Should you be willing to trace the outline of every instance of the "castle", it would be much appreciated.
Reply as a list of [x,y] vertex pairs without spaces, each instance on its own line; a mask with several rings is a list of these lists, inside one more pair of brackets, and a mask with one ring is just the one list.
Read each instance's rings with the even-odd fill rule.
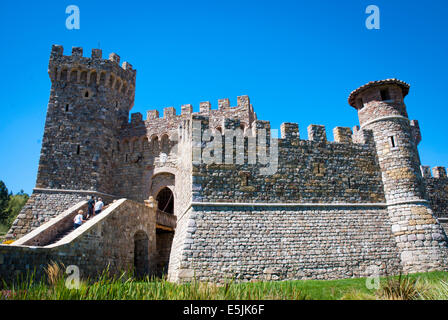
[[[173,107],[165,108],[162,119],[156,110],[149,110],[145,121],[141,113],[129,113],[133,106],[136,83],[136,70],[126,61],[120,66],[120,57],[113,53],[105,60],[100,49],[93,49],[90,58],[84,57],[82,48],[72,48],[72,55],[64,55],[62,46],[53,45],[48,70],[52,83],[35,190],[9,232],[9,236],[17,239],[12,245],[0,245],[0,275],[8,279],[34,268],[39,272],[51,260],[79,266],[82,276],[94,276],[107,265],[115,272],[131,267],[141,274],[168,274],[169,281],[223,281],[230,278],[241,281],[291,279],[330,279],[368,276],[373,267],[379,275],[447,269],[447,237],[443,228],[443,219],[448,213],[448,181],[445,167],[421,167],[417,145],[422,141],[418,121],[409,119],[404,101],[410,87],[407,83],[394,79],[371,82],[351,92],[347,103],[358,112],[360,125],[353,128],[336,127],[333,131],[335,141],[328,141],[325,126],[309,125],[307,139],[301,139],[297,123],[282,123],[280,139],[272,138],[269,121],[259,121],[247,95],[238,97],[236,106],[231,106],[228,99],[218,100],[218,109],[212,109],[210,102],[201,102],[199,112],[193,112],[192,105],[183,105],[179,115]],[[102,197],[108,206],[102,213],[71,232],[72,218],[79,209],[86,209],[86,198],[92,195]]]

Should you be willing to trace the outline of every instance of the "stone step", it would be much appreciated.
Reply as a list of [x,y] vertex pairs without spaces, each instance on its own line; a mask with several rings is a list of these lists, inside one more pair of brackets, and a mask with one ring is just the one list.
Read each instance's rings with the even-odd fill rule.
[[[55,236],[47,245],[53,244],[57,242],[65,237],[74,231],[76,229],[71,228],[63,231],[62,231]],[[103,211],[108,208],[109,205],[107,205],[103,207],[102,211]],[[86,220],[88,221],[92,218],[90,218]]]

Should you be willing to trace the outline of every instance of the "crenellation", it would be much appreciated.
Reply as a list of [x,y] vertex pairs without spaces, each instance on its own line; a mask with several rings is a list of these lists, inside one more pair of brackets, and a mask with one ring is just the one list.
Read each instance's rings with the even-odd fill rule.
[[354,143],[365,144],[369,144],[374,145],[373,132],[372,130],[359,129],[361,128],[358,126],[354,126],[353,129],[353,141]]
[[280,127],[281,134],[281,138],[283,139],[294,140],[299,140],[300,138],[299,131],[299,127],[297,123],[284,122],[286,123],[282,123]]
[[346,127],[335,127],[333,130],[334,140],[335,142],[344,143],[353,143],[352,136],[353,135],[351,129]]
[[120,56],[115,53],[110,53],[109,58],[109,60],[114,62],[118,64],[119,66],[120,60]]
[[434,178],[447,178],[447,175],[446,168],[442,166],[432,167],[432,173]]
[[240,107],[247,109],[251,108],[250,107],[250,100],[248,96],[247,95],[237,96],[237,106]]
[[63,50],[64,52],[63,46],[59,45],[53,45],[52,47],[50,59],[52,59],[54,57],[62,57],[63,55]]
[[[127,90],[122,93],[127,93],[132,99],[132,86],[135,82],[136,72],[129,63],[123,63],[123,67],[119,65],[120,57],[114,53],[110,53],[110,57],[107,61],[102,59],[102,51],[99,49],[92,49],[92,53],[91,58],[83,57],[83,49],[80,47],[73,47],[71,56],[63,56],[63,47],[55,45],[52,49],[49,62],[48,72],[52,81],[71,81],[78,82],[78,77],[71,77],[72,70],[76,70],[76,74],[80,72],[94,72],[99,75],[96,85],[105,85],[111,88],[111,84],[115,84],[114,80],[110,83],[110,79],[120,78],[124,82],[129,84],[126,88]],[[90,84],[94,84],[94,82],[89,82]]]
[[420,166],[421,170],[422,177],[425,178],[430,178],[432,177],[431,172],[431,170],[429,166]]
[[219,99],[218,102],[218,110],[226,110],[230,108],[230,100],[227,98],[223,99]]
[[133,68],[132,64],[129,64],[131,63],[125,61],[125,62],[122,63],[122,68],[125,70],[133,70]]
[[308,132],[308,140],[312,141],[325,143],[327,141],[326,132],[325,126],[321,125],[317,125],[312,124],[307,127]]
[[193,108],[191,104],[185,104],[187,105],[182,105],[181,108],[181,115],[189,115],[193,113]]
[[210,102],[206,101],[208,102],[200,102],[200,111],[198,112],[203,113],[210,113],[211,109],[211,105]]
[[176,115],[176,109],[173,107],[167,107],[163,109],[163,118],[166,119],[170,119],[175,117]]
[[80,57],[80,59],[83,55],[83,48],[81,47],[72,47],[72,57]]
[[417,146],[421,141],[422,139],[421,132],[418,120],[411,120],[410,123],[412,134],[413,137],[416,144]]
[[141,113],[139,112],[135,113],[132,113],[131,116],[131,124],[134,125],[138,123],[141,123],[143,121],[143,117]]
[[101,60],[102,58],[102,50],[100,49],[92,49],[91,54],[91,58],[97,60]]
[[147,113],[147,118],[148,122],[150,120],[158,119],[159,117],[159,111],[157,110],[148,110]]

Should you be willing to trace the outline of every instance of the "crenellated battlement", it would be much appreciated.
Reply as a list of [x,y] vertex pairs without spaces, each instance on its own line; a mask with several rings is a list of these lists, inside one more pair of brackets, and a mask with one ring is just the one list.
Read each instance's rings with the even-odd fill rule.
[[[369,144],[373,143],[373,135],[371,131],[367,130],[362,130],[357,126],[353,128],[353,130],[347,127],[335,127],[333,130],[334,141],[328,141],[325,126],[312,124],[307,127],[308,139],[306,140],[321,143],[331,143],[354,144]],[[296,123],[287,122],[280,125],[281,139],[289,141],[303,141],[307,139],[300,139],[299,125]]]
[[[202,102],[199,103],[199,112],[193,112],[193,104],[186,104],[181,106],[181,113],[179,116],[176,112],[176,109],[173,107],[168,107],[164,108],[163,117],[165,119],[171,119],[177,117],[188,116],[194,114],[209,114],[213,116],[230,116],[234,113],[240,111],[247,111],[254,114],[252,105],[250,103],[249,97],[244,95],[245,96],[237,96],[237,106],[231,106],[229,98],[218,99],[218,108],[216,109],[212,108],[212,104],[208,101]],[[159,112],[156,110],[147,110],[147,120],[154,120],[159,118]]]
[[[298,146],[298,142],[305,141],[322,144],[367,145],[371,145],[374,143],[372,130],[364,130],[356,126],[352,129],[347,127],[336,127],[333,129],[334,141],[327,140],[326,126],[322,125],[311,124],[307,127],[308,139],[301,139],[299,129],[298,123],[286,122],[281,124],[280,129],[280,136],[279,141],[283,141],[294,146]],[[272,130],[270,121],[260,120],[255,120],[252,124],[250,128],[246,128],[239,118],[226,118],[222,119],[222,126],[217,130],[212,124],[213,117],[196,113],[192,115],[192,120],[201,121],[203,130],[211,130],[212,134],[218,132],[225,137],[227,133],[233,135],[242,133],[244,137],[253,137],[259,134],[261,129],[263,130],[269,138]],[[284,142],[279,145],[285,145]],[[240,129],[240,132],[236,132]]]
[[447,174],[446,167],[442,166],[437,166],[432,168],[432,169],[428,166],[420,166],[422,176],[424,177],[422,178],[428,178],[445,179],[447,178]]
[[[123,135],[129,138],[136,135],[132,133],[133,130],[139,133],[136,134],[141,136],[141,128],[144,122],[149,136],[155,135],[160,138],[163,134],[172,135],[169,133],[176,130],[183,120],[188,119],[206,121],[205,129],[210,129],[212,133],[219,132],[225,136],[228,131],[233,135],[234,130],[240,129],[244,136],[256,136],[259,130],[265,130],[267,136],[270,136],[271,129],[271,125],[269,121],[259,120],[254,120],[250,125],[246,125],[245,120],[238,117],[217,117],[212,113],[191,112],[192,108],[192,104],[182,105],[180,115],[176,114],[176,109],[173,107],[164,108],[164,116],[160,119],[158,110],[151,110],[147,111],[147,120],[143,120],[141,113],[131,115],[131,121],[128,125],[128,133]],[[291,144],[297,146],[300,141],[306,141],[324,144],[359,144],[363,145],[367,144],[371,145],[374,143],[372,130],[361,129],[357,125],[353,129],[346,127],[336,127],[332,130],[334,138],[334,141],[327,140],[326,126],[322,125],[311,124],[307,127],[308,139],[301,139],[298,124],[296,123],[286,122],[281,124],[280,129],[280,140]],[[206,102],[201,104],[208,107],[210,103]]]
[[94,85],[107,87],[129,97],[134,98],[135,90],[136,71],[129,62],[123,62],[120,67],[120,56],[115,53],[111,53],[108,59],[102,59],[102,49],[92,49],[91,58],[83,57],[83,48],[79,47],[73,47],[71,55],[63,55],[63,46],[53,45],[49,61],[48,72],[52,82],[60,82],[60,81],[83,84],[89,86]]

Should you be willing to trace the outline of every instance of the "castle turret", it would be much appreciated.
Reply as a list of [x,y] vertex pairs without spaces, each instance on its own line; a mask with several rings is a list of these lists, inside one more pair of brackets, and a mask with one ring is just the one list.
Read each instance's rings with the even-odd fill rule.
[[114,157],[118,157],[117,145],[119,129],[128,120],[129,112],[134,102],[134,96],[136,72],[129,63],[125,62],[120,66],[120,57],[112,52],[108,60],[102,59],[102,51],[93,48],[91,58],[82,57],[82,48],[73,48],[71,56],[64,56],[62,46],[53,45],[51,53],[48,70],[52,83],[38,172],[36,188],[53,189],[92,190],[105,193],[112,193],[113,187],[113,178],[112,169]]
[[410,86],[405,82],[394,79],[387,80],[370,82],[352,92],[349,97],[349,104],[357,109],[361,128],[363,130],[372,130],[381,171],[388,211],[392,224],[392,232],[396,239],[404,271],[409,272],[424,271],[443,268],[446,264],[447,243],[446,235],[435,218],[431,209],[425,198],[423,180],[421,173],[419,156],[417,146],[421,139],[418,122],[409,120],[403,98],[408,94]]

